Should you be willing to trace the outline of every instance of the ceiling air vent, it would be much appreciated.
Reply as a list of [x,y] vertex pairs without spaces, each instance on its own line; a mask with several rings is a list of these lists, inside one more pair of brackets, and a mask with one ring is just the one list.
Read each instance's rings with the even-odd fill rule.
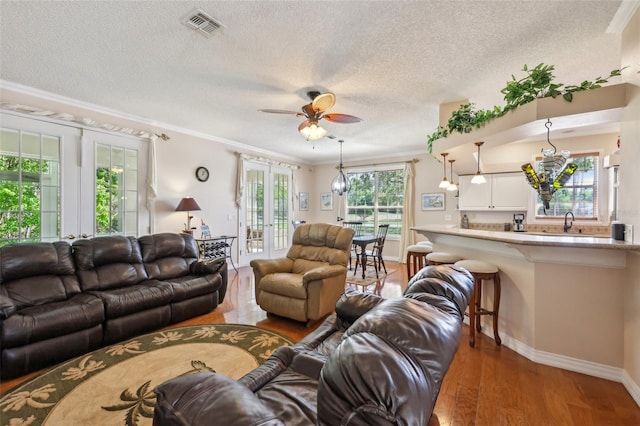
[[184,18],[182,22],[194,30],[207,37],[211,37],[216,31],[221,30],[224,26],[218,21],[217,21],[200,9],[197,9],[191,13]]

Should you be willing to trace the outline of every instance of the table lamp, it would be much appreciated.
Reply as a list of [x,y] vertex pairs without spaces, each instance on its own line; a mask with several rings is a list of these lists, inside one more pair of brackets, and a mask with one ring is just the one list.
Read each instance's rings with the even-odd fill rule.
[[176,208],[176,211],[187,211],[187,221],[185,224],[185,228],[182,232],[188,233],[192,233],[192,229],[195,229],[195,227],[191,227],[191,219],[194,217],[190,215],[190,211],[202,210],[201,209],[197,202],[191,197],[182,198],[180,202]]

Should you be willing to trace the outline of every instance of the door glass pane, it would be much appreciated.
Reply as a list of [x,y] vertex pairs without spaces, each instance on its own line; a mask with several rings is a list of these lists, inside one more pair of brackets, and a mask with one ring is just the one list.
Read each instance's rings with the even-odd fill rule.
[[258,253],[264,251],[264,183],[265,175],[264,171],[256,170],[247,170],[246,181],[246,187],[247,191],[246,200],[246,225],[247,253]]
[[0,185],[2,189],[0,200],[0,245],[19,242],[55,240],[59,238],[61,210],[60,201],[60,137],[10,129],[0,129]]
[[22,135],[22,148],[21,153],[23,157],[27,158],[36,159],[40,157],[40,134],[26,133],[25,131]]
[[274,219],[273,246],[275,250],[287,248],[289,243],[288,231],[289,227],[288,204],[289,195],[288,180],[288,175],[280,173],[274,173],[273,180],[273,211]]
[[98,235],[116,234],[137,235],[138,193],[137,188],[137,151],[106,145],[96,144],[96,198],[95,202],[96,224],[96,231]]

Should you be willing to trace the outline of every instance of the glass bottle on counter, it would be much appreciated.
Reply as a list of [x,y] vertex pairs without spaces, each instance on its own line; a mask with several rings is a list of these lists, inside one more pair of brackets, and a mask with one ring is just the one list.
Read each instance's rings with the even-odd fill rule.
[[461,219],[461,229],[468,229],[469,227],[469,220],[467,215],[465,214],[464,213]]

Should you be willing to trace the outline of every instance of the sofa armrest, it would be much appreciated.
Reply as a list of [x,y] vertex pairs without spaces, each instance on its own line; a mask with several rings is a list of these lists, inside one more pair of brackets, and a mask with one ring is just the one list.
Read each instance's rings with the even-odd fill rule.
[[189,267],[190,273],[196,275],[204,275],[213,274],[217,272],[222,273],[221,269],[226,268],[226,259],[222,258],[215,259],[201,260],[192,263]]
[[0,319],[4,320],[10,317],[15,313],[17,309],[12,299],[5,295],[0,295]]
[[273,273],[284,273],[292,271],[294,262],[288,258],[280,258],[276,259],[255,259],[250,261],[250,266],[262,276]]
[[347,289],[336,303],[335,310],[338,317],[342,322],[344,327],[347,328],[361,316],[385,300],[383,297],[370,293],[362,293],[352,289]]
[[314,268],[304,273],[303,278],[303,282],[305,285],[312,281],[320,280],[330,278],[344,274],[346,275],[346,267],[339,265],[327,265],[315,268]]
[[154,390],[157,399],[154,413],[153,426],[178,425],[182,426],[215,425],[262,425],[285,426],[274,413],[259,400],[257,396],[246,387],[234,380],[224,375],[213,373],[196,373],[175,378],[161,384]]

